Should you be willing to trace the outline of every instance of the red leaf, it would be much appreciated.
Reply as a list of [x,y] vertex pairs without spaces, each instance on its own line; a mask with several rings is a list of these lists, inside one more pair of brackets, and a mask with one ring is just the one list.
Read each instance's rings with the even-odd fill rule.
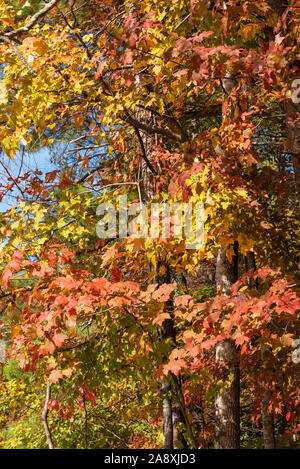
[[67,335],[59,333],[56,333],[52,338],[52,339],[54,343],[57,347],[61,347],[67,338],[68,338]]

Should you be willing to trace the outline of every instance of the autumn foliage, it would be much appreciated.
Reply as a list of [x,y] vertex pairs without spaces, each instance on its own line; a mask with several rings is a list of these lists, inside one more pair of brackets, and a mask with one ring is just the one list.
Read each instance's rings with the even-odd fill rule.
[[[238,375],[240,443],[246,449],[266,446],[266,419],[271,416],[277,447],[296,447],[298,391],[297,384],[298,360],[294,344],[299,337],[299,284],[300,106],[292,100],[293,84],[300,76],[299,26],[300,2],[217,0],[119,1],[115,0],[0,2],[0,45],[2,61],[0,90],[1,200],[14,200],[0,213],[1,247],[0,333],[8,351],[0,383],[0,404],[6,416],[0,419],[1,446],[46,448],[47,444],[39,419],[44,405],[47,381],[51,386],[47,417],[54,447],[101,448],[159,448],[166,444],[167,422],[161,403],[167,399],[173,411],[172,448],[212,448],[215,443],[215,402],[218,396],[226,396]],[[118,237],[119,223],[114,238],[98,239],[96,231],[98,205],[105,202],[118,209],[120,195],[127,195],[128,207],[135,203],[202,203],[205,211],[204,242],[199,249],[186,249],[185,240],[177,238],[172,227],[170,238]],[[56,170],[46,171],[30,169],[25,160],[48,150]],[[216,346],[230,342],[235,352],[235,372],[224,359],[216,359]],[[18,171],[12,172],[12,162],[21,160]],[[230,281],[220,280],[220,270]]]

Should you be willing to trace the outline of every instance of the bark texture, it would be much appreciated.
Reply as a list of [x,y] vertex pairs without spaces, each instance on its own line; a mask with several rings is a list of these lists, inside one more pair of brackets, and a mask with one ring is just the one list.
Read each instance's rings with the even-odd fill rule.
[[172,401],[172,415],[173,437],[173,445],[175,449],[189,448],[184,437],[182,433],[179,428],[180,424],[185,421],[183,416],[180,403],[174,399]]
[[261,400],[262,425],[263,433],[264,449],[274,449],[276,445],[275,437],[274,424],[274,418],[273,413],[268,410],[270,402],[270,391],[267,389],[268,385],[268,379],[269,377],[268,372],[270,369],[270,362],[268,358],[272,353],[270,346],[263,346],[261,351],[262,367],[262,374],[263,372],[262,383],[263,389],[264,391]]
[[274,419],[273,414],[268,412],[269,401],[269,397],[268,393],[265,393],[262,397],[261,401],[262,423],[263,429],[263,433],[264,449],[275,449],[275,445],[274,424]]
[[[218,251],[216,262],[216,288],[226,294],[230,294],[232,285],[237,281],[238,277],[238,264],[237,255],[233,256],[232,262],[229,262],[228,257],[227,259],[226,253],[223,247],[220,247]],[[237,250],[237,246],[235,243],[235,250]]]
[[159,393],[162,398],[162,417],[163,439],[163,449],[173,449],[174,445],[173,444],[173,427],[172,408],[171,387],[170,383],[166,380],[159,380]]
[[[220,367],[221,377],[226,387],[224,391],[217,396],[215,402],[215,449],[238,449],[240,446],[240,379],[238,355],[234,343],[230,340],[226,340],[219,343],[216,347],[216,364]],[[237,244],[235,244],[235,255],[230,263],[223,248],[219,248],[216,264],[216,288],[226,294],[230,293],[232,284],[238,279],[238,259]],[[232,382],[228,385],[230,375],[233,377]]]
[[[218,344],[216,348],[216,361],[221,367],[222,380],[227,386],[222,393],[217,396],[215,402],[215,449],[238,449],[240,446],[240,407],[239,403],[240,387],[240,382],[239,363],[235,347],[231,340],[225,340]],[[230,375],[233,375],[233,381],[228,384]]]

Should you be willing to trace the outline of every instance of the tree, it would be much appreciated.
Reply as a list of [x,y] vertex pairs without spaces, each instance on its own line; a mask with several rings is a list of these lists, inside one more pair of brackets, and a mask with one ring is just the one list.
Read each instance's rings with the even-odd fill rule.
[[[264,436],[273,434],[292,445],[296,399],[295,365],[291,359],[291,345],[297,337],[298,241],[297,142],[298,114],[291,102],[292,81],[299,71],[298,54],[299,2],[291,1],[284,8],[277,2],[199,1],[195,2],[91,0],[84,3],[54,0],[24,6],[20,13],[17,3],[0,2],[2,29],[0,44],[3,59],[0,107],[2,150],[12,160],[20,149],[33,145],[51,147],[56,154],[57,170],[44,175],[39,171],[7,176],[4,192],[25,182],[17,204],[3,215],[1,231],[5,241],[1,253],[2,285],[3,337],[8,345],[8,355],[37,378],[44,403],[46,382],[51,383],[55,393],[66,392],[68,403],[59,395],[56,411],[66,406],[62,414],[71,413],[84,434],[84,447],[95,447],[100,432],[102,445],[139,446],[190,447],[235,448],[260,444],[252,425],[263,423]],[[203,204],[204,242],[189,249],[187,239],[175,237],[175,214],[169,236],[150,237],[150,233],[134,236],[122,235],[122,220],[117,222],[111,238],[97,238],[97,206],[103,204],[136,214],[136,201],[149,218],[153,204]],[[118,415],[111,407],[124,398],[129,404],[124,423],[116,422],[100,431],[98,416]],[[107,394],[107,412],[98,408],[98,400],[106,387],[119,395],[112,404]],[[82,410],[71,404],[71,395],[78,397]],[[157,435],[157,423],[162,423],[163,436]],[[60,439],[51,433],[55,448]],[[262,358],[262,350],[268,348],[267,360]],[[287,145],[285,123],[291,143]]]

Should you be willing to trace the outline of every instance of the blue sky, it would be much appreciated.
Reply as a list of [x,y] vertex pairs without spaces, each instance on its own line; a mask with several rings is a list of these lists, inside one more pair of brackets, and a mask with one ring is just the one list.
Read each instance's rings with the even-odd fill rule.
[[[32,171],[37,169],[45,173],[52,171],[57,168],[50,162],[50,156],[49,152],[47,148],[44,148],[35,153],[31,153],[28,162],[27,155],[25,156],[23,166],[25,170],[27,170],[27,164]],[[5,196],[0,204],[0,212],[4,212],[14,204],[15,200],[13,197]],[[12,168],[14,168],[15,162],[11,161],[4,155],[0,155],[0,158]],[[20,157],[17,155],[16,160]],[[0,179],[4,180],[5,176]],[[14,195],[13,191],[10,195]]]

